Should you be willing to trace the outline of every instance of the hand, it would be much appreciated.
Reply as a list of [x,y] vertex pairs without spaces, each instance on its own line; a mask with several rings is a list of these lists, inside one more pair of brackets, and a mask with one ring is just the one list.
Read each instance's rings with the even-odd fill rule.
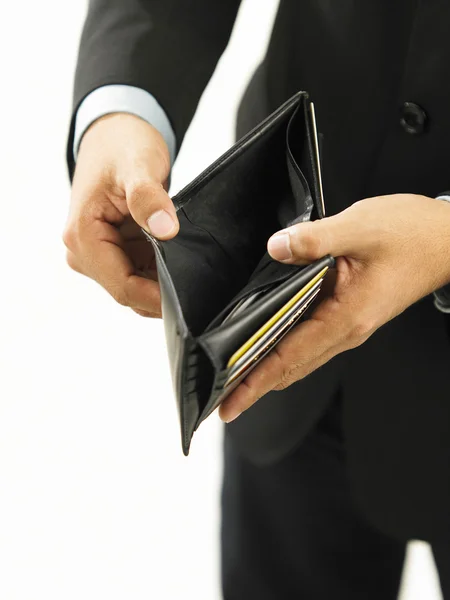
[[179,226],[174,207],[167,193],[167,181],[170,170],[170,160],[167,146],[159,132],[146,122],[132,115],[118,113],[100,118],[85,133],[80,146],[73,184],[69,215],[63,237],[67,250],[67,262],[71,268],[97,281],[121,304],[129,307],[142,316],[161,316],[159,287],[157,280],[152,247],[139,229],[143,227],[159,239],[169,239],[177,234]]
[[381,326],[399,314],[412,304],[450,281],[450,203],[407,193],[367,199],[356,203],[338,215],[308,223],[298,224],[272,236],[268,243],[268,249],[273,258],[288,264],[306,264],[329,254],[337,257],[335,285],[331,295],[320,303],[309,319],[290,332],[278,345],[249,375],[221,406],[220,415],[225,422],[231,421],[269,391],[283,389],[317,369],[336,355],[360,345]]

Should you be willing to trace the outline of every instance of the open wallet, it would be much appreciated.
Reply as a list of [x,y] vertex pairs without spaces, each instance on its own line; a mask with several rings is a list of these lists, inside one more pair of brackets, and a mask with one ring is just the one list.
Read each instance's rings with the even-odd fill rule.
[[180,416],[183,452],[188,455],[193,433],[285,335],[293,327],[308,315],[327,271],[334,266],[334,258],[327,256],[307,266],[286,265],[272,259],[266,249],[268,238],[277,231],[296,223],[324,217],[325,213],[321,178],[319,143],[313,104],[306,92],[298,92],[212,164],[173,198],[180,224],[179,235],[168,241],[158,241],[144,231],[154,249],[161,293],[162,309],[172,379]]

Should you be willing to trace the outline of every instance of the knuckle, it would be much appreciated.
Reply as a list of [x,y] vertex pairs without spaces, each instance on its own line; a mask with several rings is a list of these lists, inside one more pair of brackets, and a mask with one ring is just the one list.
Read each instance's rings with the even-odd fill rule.
[[284,378],[273,388],[276,391],[281,391],[287,389],[291,384],[291,383],[288,379]]
[[128,205],[130,209],[138,210],[149,204],[152,204],[160,191],[160,186],[154,182],[143,179],[137,179],[129,186],[127,196]]
[[95,198],[87,197],[70,215],[63,232],[62,239],[67,249],[71,250],[72,252],[79,253],[82,245],[90,237],[93,222],[101,216],[98,213],[99,210],[98,203],[95,202]]
[[233,404],[237,412],[243,412],[247,410],[254,404],[256,403],[259,398],[257,391],[246,379],[239,385],[244,392],[234,399]]
[[92,227],[91,229],[92,220],[88,214],[82,212],[68,225],[67,225],[63,233],[62,238],[65,247],[72,252],[79,255],[83,253],[83,245],[88,241],[92,234]]
[[313,260],[321,257],[322,243],[321,237],[314,233],[314,229],[310,227],[306,229],[303,233],[300,242],[306,259]]
[[66,248],[72,252],[76,249],[77,245],[77,237],[75,229],[70,225],[65,228],[62,235],[62,240]]
[[124,307],[130,307],[130,303],[127,292],[123,289],[121,288],[115,288],[111,290],[110,291],[110,292],[115,301],[120,305]]
[[70,250],[66,252],[66,262],[69,267],[73,270],[77,272],[81,272],[79,270],[78,264],[73,253]]
[[348,337],[349,342],[353,348],[359,346],[367,340],[376,328],[376,327],[372,319],[365,317],[360,317],[353,323],[350,329]]
[[284,369],[281,376],[280,380],[274,388],[274,390],[279,391],[285,390],[293,384],[297,379],[296,374],[297,370],[297,366],[291,366],[291,367]]
[[281,360],[281,371],[279,380],[277,384],[273,389],[279,391],[283,390],[289,387],[295,380],[295,372],[297,369],[297,364],[284,364],[282,359],[280,356]]

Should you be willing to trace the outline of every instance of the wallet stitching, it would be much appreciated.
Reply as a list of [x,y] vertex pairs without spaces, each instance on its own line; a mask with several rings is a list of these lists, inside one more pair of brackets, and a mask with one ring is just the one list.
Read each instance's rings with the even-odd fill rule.
[[[183,436],[183,446],[186,452],[189,452],[191,440],[194,432],[198,426],[200,416],[202,412],[200,409],[197,384],[192,390],[188,390],[186,383],[193,380],[193,378],[188,380],[182,379],[180,388],[181,398],[180,407],[182,407],[182,412],[180,416],[182,416]],[[182,373],[185,372],[189,357],[198,353],[198,342],[191,337],[186,345]],[[197,412],[197,415],[192,424],[192,432],[188,431],[188,418],[186,417],[188,406],[191,408],[192,404]],[[198,382],[198,364],[196,363],[191,369],[196,371],[194,378]]]
[[[186,357],[189,353],[187,350],[187,339],[184,347],[184,351],[181,363],[180,376],[180,415],[183,427],[183,448],[185,452],[189,450],[190,443],[190,439],[188,439],[186,411],[187,407],[185,404],[189,401],[189,393],[184,393],[186,385],[185,379],[183,378],[183,374],[186,368]],[[186,402],[183,400],[186,396]]]
[[153,238],[150,238],[154,246],[155,252],[157,259],[157,267],[159,262],[166,277],[165,278],[167,282],[174,300],[175,309],[181,323],[183,331],[179,333],[186,339],[190,334],[189,328],[187,327],[176,290],[168,269],[164,258],[160,250],[158,243],[154,243]]
[[[204,408],[200,413],[196,425],[196,430],[200,424],[209,417],[212,413],[222,402],[229,394],[224,395],[225,389],[223,385],[227,378],[227,369],[223,370],[217,370],[214,377],[214,380],[211,392],[207,402]],[[231,393],[231,389],[229,393]]]
[[[201,414],[199,418],[199,424],[208,418],[227,396],[231,394],[260,363],[273,351],[274,347],[270,347],[258,360],[253,363],[235,380],[234,385],[231,384],[230,389],[226,395],[222,393],[227,390],[222,386],[228,377],[228,368],[218,371],[215,378],[213,389],[208,402]],[[282,333],[275,346],[289,333],[297,326],[305,321],[305,315],[301,315],[298,319],[294,321],[288,329]],[[214,398],[213,402],[210,401]]]
[[189,452],[190,439],[188,439],[187,422],[186,414],[187,408],[184,398],[189,399],[189,393],[184,394],[185,388],[185,381],[183,375],[186,371],[188,363],[187,359],[190,353],[188,350],[189,344],[193,341],[183,315],[176,290],[169,272],[159,245],[152,237],[148,236],[154,247],[155,255],[157,259],[157,267],[161,269],[164,274],[167,285],[170,290],[178,320],[177,325],[181,325],[178,334],[181,342],[177,344],[177,349],[180,355],[176,361],[180,366],[178,372],[175,376],[178,380],[176,394],[179,392],[179,407],[183,438],[182,443],[184,452]]

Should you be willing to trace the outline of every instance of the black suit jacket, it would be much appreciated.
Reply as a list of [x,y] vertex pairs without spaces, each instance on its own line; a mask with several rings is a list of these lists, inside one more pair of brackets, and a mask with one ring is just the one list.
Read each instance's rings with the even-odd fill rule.
[[[401,192],[434,196],[450,187],[450,3],[446,0],[339,0],[281,0],[267,55],[249,85],[238,114],[237,129],[239,137],[298,90],[308,90],[314,100],[323,142],[324,187],[329,215],[364,197]],[[341,355],[310,376],[283,392],[271,392],[229,427],[237,445],[252,460],[263,464],[278,460],[294,449],[321,415],[339,385],[344,395],[344,422],[350,481],[359,505],[376,525],[401,538],[450,539],[450,342],[448,317],[436,311],[429,297],[416,304],[375,333],[362,347]],[[227,44],[239,5],[239,0],[91,0],[82,38],[75,82],[74,110],[90,91],[105,84],[124,83],[141,87],[151,92],[166,110],[180,145],[202,92]],[[69,167],[73,171],[72,125],[68,148]]]

